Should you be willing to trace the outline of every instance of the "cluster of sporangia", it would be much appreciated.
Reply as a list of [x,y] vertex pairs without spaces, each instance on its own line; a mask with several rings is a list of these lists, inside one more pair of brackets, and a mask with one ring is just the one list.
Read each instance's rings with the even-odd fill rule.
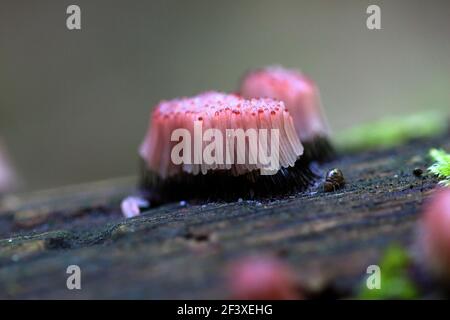
[[[140,148],[140,155],[143,161],[141,187],[151,204],[192,199],[221,200],[251,199],[269,197],[303,191],[311,184],[315,177],[310,168],[310,162],[328,160],[334,153],[328,139],[329,129],[322,111],[318,88],[311,80],[299,72],[278,67],[269,67],[247,73],[242,79],[238,92],[230,94],[212,91],[203,93],[192,97],[185,97],[161,102],[155,107],[151,117],[149,129]],[[263,154],[272,155],[275,151],[278,158],[267,171],[266,163],[262,163],[256,153],[247,150],[250,146],[264,147],[259,136],[254,140],[249,136],[244,144],[229,141],[230,132],[247,132],[248,129],[268,129],[267,144]],[[226,138],[214,152],[216,157],[233,161],[210,162],[202,161],[201,156],[211,148],[206,141],[218,140],[217,135]],[[173,141],[174,133],[176,138],[192,137],[191,148],[179,150],[179,140]],[[208,128],[217,130],[214,138],[207,136]],[[174,150],[179,154],[181,161],[173,161]],[[278,140],[273,140],[272,128],[277,130]],[[278,141],[276,147],[273,141]]]
[[[269,197],[304,191],[316,177],[310,169],[310,164],[315,161],[319,162],[330,159],[335,154],[328,140],[329,130],[321,106],[318,88],[311,80],[299,72],[278,67],[269,67],[247,73],[242,79],[237,93],[207,92],[194,96],[160,102],[153,111],[148,132],[140,149],[143,167],[141,185],[145,197],[123,202],[123,210],[133,216],[138,213],[140,208],[149,204],[192,199],[231,200]],[[209,129],[216,129],[226,138],[228,129],[277,129],[279,133],[279,160],[271,175],[262,174],[265,168],[260,162],[209,163],[195,160],[195,152],[181,155],[187,162],[175,163],[171,157],[175,146],[178,142],[171,139],[172,133],[178,129],[184,129],[195,140],[199,134],[194,125],[200,123],[204,132]],[[450,188],[439,190],[425,208],[421,221],[419,241],[423,259],[435,275],[450,280]],[[299,293],[292,285],[292,275],[288,268],[275,261],[262,259],[246,261],[233,267],[231,272],[235,280],[232,291],[247,297],[299,298]],[[343,173],[336,169],[328,172],[323,187],[325,191],[332,191],[344,185]],[[242,157],[245,152],[239,144],[233,144],[231,150],[224,149],[225,156]],[[202,154],[208,146],[203,140],[197,147],[197,154]],[[271,150],[270,140],[266,151]],[[249,153],[248,157],[256,156]]]

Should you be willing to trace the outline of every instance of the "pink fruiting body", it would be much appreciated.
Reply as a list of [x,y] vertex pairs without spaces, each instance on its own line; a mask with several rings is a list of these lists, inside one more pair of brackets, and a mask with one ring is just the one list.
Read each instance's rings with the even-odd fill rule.
[[16,185],[16,177],[5,152],[3,149],[3,146],[0,140],[0,194],[7,192],[8,192],[14,189]]
[[146,200],[140,197],[131,196],[126,198],[121,202],[121,209],[122,213],[126,218],[130,218],[138,216],[141,212],[141,208],[148,207],[150,206],[150,203]]
[[421,222],[420,244],[424,254],[424,261],[430,269],[436,273],[437,275],[450,280],[450,188],[443,188],[436,191],[424,209],[423,216]]
[[329,128],[324,116],[321,105],[319,90],[313,81],[298,71],[287,69],[280,67],[268,67],[248,72],[241,81],[240,89],[240,93],[243,97],[248,98],[264,97],[276,99],[284,102],[286,107],[292,115],[297,133],[303,143],[312,140],[317,137],[326,137],[329,133]]
[[[279,166],[284,168],[295,165],[296,160],[303,154],[303,147],[295,131],[293,121],[283,102],[265,98],[248,100],[233,94],[228,94],[217,92],[206,92],[193,97],[183,98],[160,102],[154,110],[150,120],[150,127],[140,149],[140,154],[146,163],[147,169],[158,174],[162,178],[173,176],[184,172],[195,175],[204,174],[211,170],[229,170],[234,175],[241,175],[253,170],[262,169],[263,165],[259,163],[219,163],[195,163],[195,156],[193,150],[189,163],[175,164],[171,160],[171,151],[178,141],[171,141],[171,135],[177,129],[187,129],[194,140],[203,138],[196,137],[194,122],[200,122],[204,133],[208,129],[217,129],[222,133],[223,137],[227,137],[227,130],[246,129],[279,129]],[[236,156],[245,152],[236,142],[232,151]],[[200,154],[205,150],[206,144],[202,142]],[[229,143],[225,141],[223,148],[224,154]]]
[[302,299],[303,297],[294,273],[289,266],[278,260],[270,257],[249,257],[238,261],[231,265],[228,271],[228,281],[231,294],[231,298],[235,299],[270,300],[287,300]]

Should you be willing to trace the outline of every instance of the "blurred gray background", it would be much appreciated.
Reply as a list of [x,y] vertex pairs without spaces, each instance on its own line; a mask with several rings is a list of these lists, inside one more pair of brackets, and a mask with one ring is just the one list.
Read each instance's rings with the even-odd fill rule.
[[[450,103],[450,1],[349,1],[291,1],[243,0],[239,1],[185,0],[120,1],[100,0],[48,1],[0,0],[0,134],[8,149],[27,190],[39,189],[133,174],[137,172],[137,149],[146,130],[151,107],[161,99],[194,94],[207,89],[234,90],[241,74],[250,68],[272,64],[300,68],[319,83],[324,105],[335,132],[362,121],[432,109],[448,110]],[[82,31],[66,30],[66,9],[69,4],[78,4],[82,11]],[[371,31],[366,28],[366,9],[369,4],[378,4],[381,8],[381,31]]]

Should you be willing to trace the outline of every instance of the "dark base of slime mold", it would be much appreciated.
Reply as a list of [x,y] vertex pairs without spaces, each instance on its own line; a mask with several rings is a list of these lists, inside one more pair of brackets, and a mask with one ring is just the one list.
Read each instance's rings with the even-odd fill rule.
[[142,161],[142,173],[139,187],[144,197],[151,201],[152,206],[177,201],[188,200],[211,201],[236,201],[241,198],[245,200],[266,199],[276,197],[289,195],[304,191],[313,184],[319,177],[310,169],[309,162],[303,157],[298,159],[293,167],[281,168],[275,175],[260,175],[259,170],[255,170],[242,175],[236,176],[232,175],[229,170],[218,170],[210,171],[206,174],[199,174],[195,175],[187,173],[180,174],[167,178],[163,179],[153,172],[147,170],[144,163]]
[[304,149],[304,153],[302,156],[305,160],[305,162],[311,162],[315,161],[321,163],[327,162],[336,158],[336,152],[334,148],[328,138],[324,136],[319,136],[314,138],[314,139],[310,141],[302,142]]

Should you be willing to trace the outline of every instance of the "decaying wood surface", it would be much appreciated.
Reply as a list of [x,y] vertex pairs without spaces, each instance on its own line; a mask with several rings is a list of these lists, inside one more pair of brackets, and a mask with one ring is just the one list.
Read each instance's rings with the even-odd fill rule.
[[[229,297],[224,273],[228,264],[238,258],[253,254],[266,254],[275,255],[290,264],[306,287],[313,291],[321,292],[331,289],[338,296],[351,296],[364,278],[367,266],[377,262],[384,249],[393,242],[410,245],[414,240],[417,219],[420,215],[421,205],[436,183],[436,179],[426,174],[417,178],[412,171],[417,167],[425,168],[430,164],[426,156],[430,147],[450,147],[449,138],[445,137],[412,142],[397,148],[381,151],[369,151],[342,156],[337,160],[319,167],[323,175],[327,169],[336,167],[342,170],[346,179],[345,188],[327,194],[317,187],[301,194],[280,199],[187,205],[176,203],[151,209],[136,218],[126,220],[120,215],[119,206],[121,199],[134,192],[134,179],[115,180],[3,199],[0,216],[0,298],[192,298],[216,299]],[[66,286],[66,267],[74,264],[80,266],[82,273],[82,290],[68,290]]]

